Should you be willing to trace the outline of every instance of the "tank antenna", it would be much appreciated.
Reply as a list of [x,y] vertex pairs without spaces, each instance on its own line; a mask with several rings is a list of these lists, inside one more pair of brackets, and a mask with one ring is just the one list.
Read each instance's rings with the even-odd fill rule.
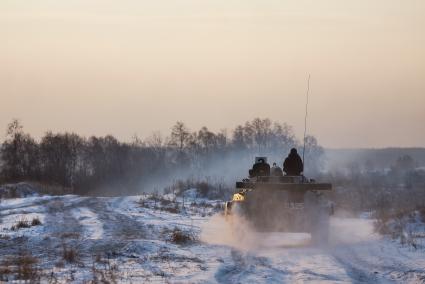
[[309,97],[310,85],[310,74],[308,75],[307,86],[306,98],[305,113],[305,125],[304,129],[303,148],[303,152],[302,157],[303,167],[304,167],[303,171],[304,173],[305,165],[305,156],[306,138],[307,126],[308,108]]

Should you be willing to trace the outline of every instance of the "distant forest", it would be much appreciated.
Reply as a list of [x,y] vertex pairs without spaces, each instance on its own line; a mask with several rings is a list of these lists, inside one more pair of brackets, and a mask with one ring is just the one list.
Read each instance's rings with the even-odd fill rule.
[[[56,188],[55,194],[71,193],[80,194],[107,195],[136,194],[145,191],[172,191],[177,193],[189,188],[196,188],[204,197],[227,199],[234,190],[234,182],[246,177],[256,155],[267,156],[271,165],[274,161],[280,165],[292,146],[302,151],[302,144],[288,124],[273,122],[269,119],[256,118],[231,130],[215,133],[205,127],[193,132],[182,122],[178,122],[170,128],[170,133],[166,136],[155,133],[143,140],[135,136],[130,142],[122,142],[110,135],[102,137],[83,137],[73,133],[56,133],[48,132],[38,141],[25,132],[23,127],[18,120],[13,120],[7,127],[5,140],[1,146],[0,183],[14,183],[22,181],[40,183],[43,187]],[[404,209],[425,208],[425,149],[399,149],[395,148],[381,149],[334,150],[322,148],[313,136],[306,136],[305,174],[318,180],[331,182],[335,188],[330,194],[331,199],[342,208],[357,211],[385,208],[389,210]]]
[[[178,179],[197,178],[201,179],[213,176],[220,178],[231,175],[243,178],[252,164],[254,156],[259,154],[277,158],[275,160],[280,165],[291,147],[301,148],[301,142],[295,137],[292,127],[284,123],[273,122],[269,119],[256,118],[234,128],[229,135],[225,130],[215,133],[205,127],[193,132],[182,122],[178,122],[170,128],[170,133],[164,137],[157,132],[143,140],[135,136],[131,142],[122,142],[111,135],[100,137],[83,137],[73,133],[56,133],[48,132],[38,141],[25,132],[19,120],[13,120],[7,127],[5,140],[1,146],[0,182],[36,181],[45,184],[56,185],[71,189],[75,193],[84,194],[96,192],[135,193],[145,190],[152,190],[148,187],[164,186]],[[306,136],[306,157],[311,161],[308,166],[311,172],[319,171],[323,151],[314,136]]]

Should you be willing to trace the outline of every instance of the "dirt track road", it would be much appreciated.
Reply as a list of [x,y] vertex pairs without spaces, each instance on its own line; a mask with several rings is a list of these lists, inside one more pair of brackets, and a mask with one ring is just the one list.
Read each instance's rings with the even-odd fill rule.
[[[332,224],[332,240],[330,245],[325,247],[315,247],[304,244],[302,239],[298,242],[304,245],[292,246],[278,244],[284,236],[274,237],[263,235],[251,239],[250,247],[245,247],[236,240],[230,241],[215,236],[225,234],[223,224],[210,221],[215,218],[174,214],[152,209],[141,208],[135,203],[137,197],[103,198],[68,196],[60,197],[44,197],[5,201],[0,204],[1,231],[0,246],[0,258],[18,254],[24,249],[28,250],[39,259],[40,268],[54,272],[59,282],[71,279],[88,281],[92,278],[90,266],[95,255],[103,255],[113,260],[119,267],[118,278],[120,282],[126,282],[217,283],[411,283],[425,283],[425,252],[404,247],[373,234],[371,222],[363,219],[333,219]],[[176,227],[193,231],[202,235],[202,242],[181,246],[169,242],[166,233]],[[62,267],[55,267],[61,256],[64,245],[78,249],[80,269],[75,269],[75,264],[66,264]],[[38,216],[44,225],[16,231],[7,229],[22,216]]]

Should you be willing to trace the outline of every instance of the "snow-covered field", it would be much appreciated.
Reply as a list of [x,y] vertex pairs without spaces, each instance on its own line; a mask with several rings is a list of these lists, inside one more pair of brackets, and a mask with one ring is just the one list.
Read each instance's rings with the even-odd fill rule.
[[[185,199],[185,210],[181,211],[183,199],[177,205],[145,196],[113,197],[84,197],[69,195],[32,197],[2,200],[0,207],[0,280],[11,281],[17,276],[16,267],[20,265],[25,268],[25,262],[19,264],[17,258],[29,255],[34,259],[28,265],[33,273],[32,277],[42,282],[73,282],[77,283],[105,281],[124,283],[272,283],[425,283],[425,250],[404,246],[375,234],[373,230],[373,221],[366,218],[333,218],[331,224],[331,242],[325,247],[310,246],[308,234],[257,233],[246,230],[235,233],[219,214],[213,213],[219,209],[219,201],[202,200],[189,195]],[[41,225],[10,229],[21,221],[30,224],[34,218],[41,221]],[[187,242],[180,243],[174,238],[176,231],[190,237]]]

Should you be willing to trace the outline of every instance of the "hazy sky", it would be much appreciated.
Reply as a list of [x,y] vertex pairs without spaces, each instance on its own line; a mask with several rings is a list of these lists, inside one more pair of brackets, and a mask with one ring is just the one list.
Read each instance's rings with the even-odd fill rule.
[[182,120],[193,130],[205,125],[214,130],[233,127],[255,117],[266,117],[292,125],[300,137],[303,131],[306,83],[308,72],[312,75],[309,111],[309,133],[316,135],[322,145],[329,147],[425,146],[425,0],[333,0],[324,1],[246,0],[119,0],[0,0],[0,127],[1,133],[12,118],[20,118],[27,131],[39,138],[46,130],[76,132],[86,136],[112,134],[127,141],[135,133],[143,137],[158,129],[165,135],[176,120]]

